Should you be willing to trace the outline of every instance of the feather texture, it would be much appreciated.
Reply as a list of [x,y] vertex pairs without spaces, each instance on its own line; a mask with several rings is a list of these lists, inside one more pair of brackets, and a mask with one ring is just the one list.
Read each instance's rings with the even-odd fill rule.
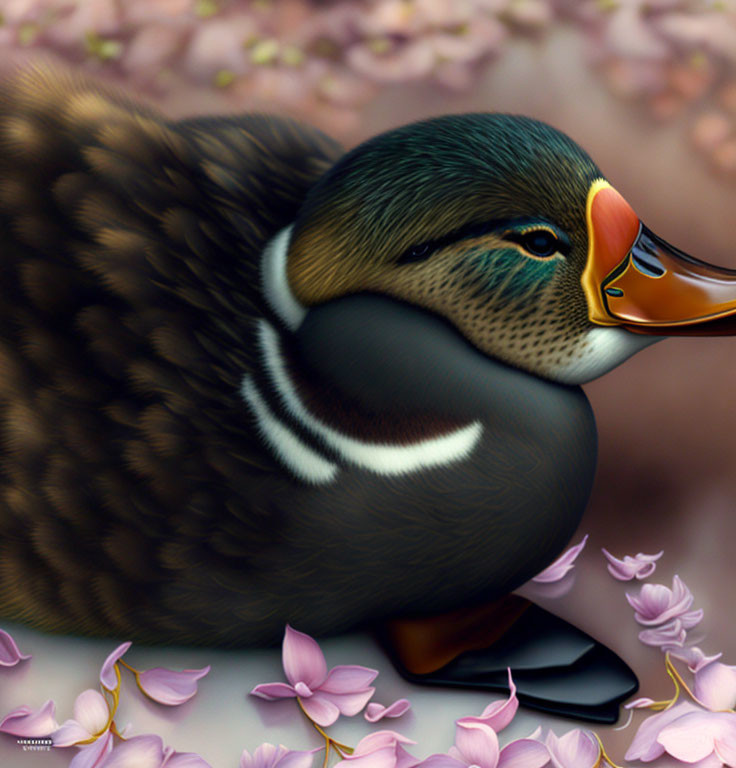
[[307,190],[341,153],[337,145],[320,133],[287,120],[255,115],[173,122],[115,93],[65,75],[35,68],[19,75],[0,90],[0,396],[0,615],[48,630],[117,635],[172,642],[226,642],[232,640],[214,626],[183,615],[180,603],[167,602],[160,589],[203,567],[210,576],[253,568],[252,556],[270,545],[280,526],[268,493],[253,493],[253,477],[268,485],[278,468],[256,443],[249,414],[238,394],[240,380],[253,367],[253,316],[269,315],[258,290],[258,258],[268,238],[293,220]]

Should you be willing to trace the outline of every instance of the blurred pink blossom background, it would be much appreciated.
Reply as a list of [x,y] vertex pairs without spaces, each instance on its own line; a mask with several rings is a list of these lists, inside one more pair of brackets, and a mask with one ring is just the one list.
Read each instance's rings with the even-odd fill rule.
[[502,56],[514,39],[541,40],[554,28],[569,27],[585,41],[590,61],[614,95],[643,104],[654,118],[665,121],[692,110],[691,135],[693,145],[717,171],[736,176],[736,0],[344,0],[7,0],[2,5],[0,36],[4,64],[40,56],[54,58],[157,98],[185,91],[199,112],[265,110],[291,114],[317,124],[348,143],[359,135],[362,111],[384,85],[426,81],[450,92],[472,88],[484,66]]

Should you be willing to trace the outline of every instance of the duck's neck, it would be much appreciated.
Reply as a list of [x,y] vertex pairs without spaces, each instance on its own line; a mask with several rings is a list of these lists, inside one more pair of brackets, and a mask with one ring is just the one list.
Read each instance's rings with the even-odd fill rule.
[[475,349],[444,319],[416,307],[381,296],[368,294],[347,297],[310,309],[293,336],[295,347],[303,366],[320,372],[321,377],[342,396],[356,399],[367,409],[380,412],[390,407],[412,411],[430,410],[461,421],[479,421],[500,429],[522,421],[548,420],[550,413],[569,413],[581,409],[590,412],[580,387],[557,384],[524,372],[487,357]]
[[[427,403],[419,408],[415,404],[393,403],[388,395],[377,407],[364,398],[364,389],[353,380],[346,388],[339,379],[334,382],[302,355],[300,330],[311,313],[296,300],[286,278],[286,255],[290,230],[281,231],[268,245],[263,254],[261,291],[277,320],[263,318],[258,321],[256,339],[259,355],[259,368],[244,378],[241,392],[255,417],[264,442],[296,476],[308,482],[321,483],[333,481],[341,468],[351,466],[384,475],[399,475],[455,462],[470,455],[480,440],[483,428],[477,417],[455,415],[441,402]],[[355,352],[361,348],[360,329],[356,327]],[[329,354],[331,338],[323,339],[325,353]],[[394,364],[388,359],[384,361],[390,370]]]

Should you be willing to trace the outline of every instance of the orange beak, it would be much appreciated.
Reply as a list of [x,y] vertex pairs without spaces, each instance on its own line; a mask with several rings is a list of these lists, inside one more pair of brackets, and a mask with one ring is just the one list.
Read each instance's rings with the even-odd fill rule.
[[624,198],[604,180],[597,180],[590,187],[587,202],[587,220],[589,240],[588,260],[581,280],[588,304],[590,321],[599,325],[618,325],[637,333],[656,335],[736,335],[736,271],[712,266],[688,255],[667,243],[645,227]]

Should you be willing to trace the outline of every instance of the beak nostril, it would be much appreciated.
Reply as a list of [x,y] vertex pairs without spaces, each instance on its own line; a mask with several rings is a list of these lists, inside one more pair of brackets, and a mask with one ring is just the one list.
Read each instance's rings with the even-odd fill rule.
[[666,273],[666,269],[662,265],[658,258],[647,250],[645,258],[641,254],[632,252],[631,256],[633,264],[638,271],[647,276],[657,278],[661,277]]
[[605,293],[611,296],[616,297],[622,297],[624,294],[622,290],[618,288],[606,288]]

